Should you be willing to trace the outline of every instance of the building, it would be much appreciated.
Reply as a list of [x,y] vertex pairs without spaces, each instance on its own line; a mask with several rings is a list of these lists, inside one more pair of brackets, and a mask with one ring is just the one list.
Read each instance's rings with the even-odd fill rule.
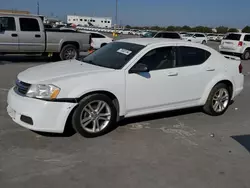
[[105,28],[110,28],[112,25],[112,18],[108,17],[96,17],[82,16],[72,15],[68,15],[67,18],[67,23],[79,25],[86,26],[91,26]]
[[1,9],[3,10],[0,9],[0,15],[1,13],[4,14],[30,14],[30,12],[28,11],[24,11],[16,10],[12,9],[14,10],[5,10]]

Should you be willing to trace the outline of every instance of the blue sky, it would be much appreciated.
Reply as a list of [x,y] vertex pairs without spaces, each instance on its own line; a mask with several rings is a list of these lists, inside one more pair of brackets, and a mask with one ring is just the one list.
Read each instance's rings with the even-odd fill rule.
[[[222,25],[240,28],[250,24],[250,0],[175,0],[118,0],[118,20],[124,25],[128,24],[133,25],[158,25],[162,26],[175,25],[189,25],[191,26],[204,25],[212,27]],[[102,16],[115,17],[115,0],[40,0],[40,14],[51,16],[54,15],[65,19],[67,14],[72,14]],[[11,9],[28,10],[36,14],[36,0],[2,0],[0,9]]]

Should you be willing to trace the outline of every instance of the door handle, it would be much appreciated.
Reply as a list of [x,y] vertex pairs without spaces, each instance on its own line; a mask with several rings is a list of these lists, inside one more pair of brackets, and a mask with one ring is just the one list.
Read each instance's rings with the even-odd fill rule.
[[35,35],[36,38],[40,38],[42,36],[40,35]]
[[11,34],[12,37],[17,37],[19,35],[15,34]]
[[207,68],[206,71],[215,71],[215,68]]
[[177,76],[179,74],[176,72],[172,72],[168,73],[168,76]]

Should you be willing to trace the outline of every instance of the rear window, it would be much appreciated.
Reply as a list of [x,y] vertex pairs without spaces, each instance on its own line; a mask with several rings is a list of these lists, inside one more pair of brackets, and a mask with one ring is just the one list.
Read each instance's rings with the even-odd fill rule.
[[176,39],[180,39],[181,38],[179,34],[177,33],[160,33],[156,35],[155,38],[165,38]]
[[241,34],[229,34],[224,38],[227,40],[234,40],[239,41],[241,37]]

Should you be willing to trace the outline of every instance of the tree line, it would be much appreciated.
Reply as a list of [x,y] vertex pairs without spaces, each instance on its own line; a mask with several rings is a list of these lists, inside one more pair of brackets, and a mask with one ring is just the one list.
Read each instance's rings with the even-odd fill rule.
[[[170,31],[176,31],[193,32],[211,33],[214,33],[213,28],[202,26],[193,27],[187,26],[175,26],[161,27],[157,26],[147,27],[149,26],[141,27],[133,27],[129,25],[126,25],[128,26],[124,26],[128,29],[137,29],[142,30],[140,29],[149,30],[153,30]],[[218,34],[219,33],[224,34],[228,32],[239,32],[237,28],[231,28],[223,26],[220,26],[215,28]],[[250,33],[250,26],[247,26],[242,29],[242,32],[246,33]]]

